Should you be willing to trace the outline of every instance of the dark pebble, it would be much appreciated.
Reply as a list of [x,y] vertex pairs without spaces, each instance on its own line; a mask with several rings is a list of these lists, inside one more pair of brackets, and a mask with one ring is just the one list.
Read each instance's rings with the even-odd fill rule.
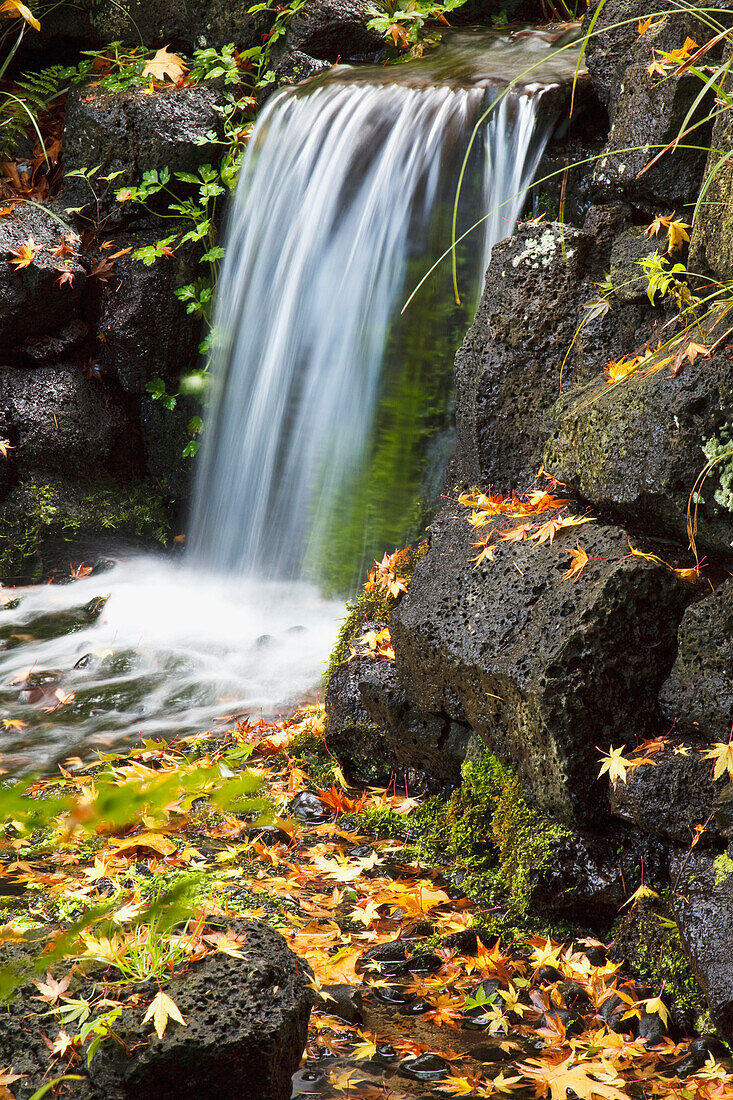
[[304,823],[313,825],[325,823],[333,818],[333,813],[319,797],[310,791],[303,791],[294,798],[290,805],[290,809],[294,816]]
[[403,1062],[398,1070],[398,1074],[420,1081],[437,1081],[447,1076],[449,1072],[448,1063],[437,1055],[426,1053],[415,1059]]

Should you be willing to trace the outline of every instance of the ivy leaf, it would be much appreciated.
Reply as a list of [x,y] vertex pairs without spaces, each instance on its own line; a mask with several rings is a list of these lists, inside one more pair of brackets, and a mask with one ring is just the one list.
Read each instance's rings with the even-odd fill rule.
[[161,990],[159,990],[149,1007],[143,1019],[143,1024],[152,1019],[156,1033],[161,1040],[166,1030],[169,1018],[186,1027],[187,1025],[176,1003],[166,994]]

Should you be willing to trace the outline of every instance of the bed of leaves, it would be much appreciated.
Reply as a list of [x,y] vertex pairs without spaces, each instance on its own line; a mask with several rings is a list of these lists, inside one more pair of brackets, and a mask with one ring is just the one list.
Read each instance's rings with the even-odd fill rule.
[[[261,918],[274,924],[311,967],[317,998],[303,1067],[296,1076],[296,1092],[372,1099],[415,1095],[540,1098],[720,1100],[733,1094],[731,1067],[710,1054],[690,1059],[691,1037],[670,1036],[664,993],[635,986],[597,940],[561,944],[539,937],[506,944],[482,931],[485,916],[446,878],[446,869],[416,862],[411,816],[419,802],[406,789],[349,789],[338,765],[321,751],[317,771],[309,774],[301,746],[323,742],[324,710],[316,705],[278,723],[238,721],[222,732],[172,742],[143,743],[127,754],[108,754],[91,763],[71,758],[54,778],[6,787],[0,836],[0,893],[6,895],[0,944],[33,938],[33,927],[58,929],[33,966],[38,1012],[28,1020],[43,1036],[50,1053],[49,1078],[78,1073],[102,1042],[113,1042],[116,1016],[131,1005],[152,1033],[187,1025],[165,987],[166,979],[215,951],[239,959],[243,945],[227,924],[232,918]],[[381,809],[405,825],[380,840],[364,826]],[[105,968],[94,995],[75,993],[90,964]],[[11,1065],[0,1066],[0,1097],[12,1099],[15,1074]],[[638,1037],[640,1018],[659,1022],[654,1042]],[[19,977],[5,969],[6,990]],[[57,1086],[73,1095],[72,1080]],[[251,791],[262,784],[256,805]]]

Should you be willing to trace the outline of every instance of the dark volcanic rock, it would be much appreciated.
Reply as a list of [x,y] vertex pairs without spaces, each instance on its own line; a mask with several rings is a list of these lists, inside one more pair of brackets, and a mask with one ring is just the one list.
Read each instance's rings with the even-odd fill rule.
[[[494,246],[481,304],[455,360],[457,443],[452,475],[456,481],[494,485],[503,491],[527,485],[538,470],[546,434],[544,419],[560,393],[561,369],[564,386],[579,378],[586,381],[606,365],[610,349],[618,340],[618,327],[614,322],[586,331],[582,357],[567,354],[577,334],[583,304],[598,294],[591,279],[600,277],[609,257],[615,224],[614,209],[607,220],[596,207],[589,233],[554,223],[520,226],[516,235]],[[600,234],[598,222],[610,221],[607,229]],[[632,317],[633,326],[652,310]]]
[[730,153],[733,148],[733,113],[727,110],[721,112],[715,121],[705,174],[710,180],[700,215],[696,218],[690,240],[689,269],[701,273],[711,272],[724,282],[733,279],[733,160]]
[[181,512],[185,512],[190,496],[194,466],[190,457],[184,457],[183,452],[192,438],[187,427],[193,417],[200,414],[200,406],[192,399],[179,395],[175,408],[171,411],[159,400],[145,393],[140,400],[140,425],[144,450],[146,471]]
[[621,529],[589,523],[582,528],[582,545],[592,560],[578,583],[560,579],[569,562],[568,548],[576,542],[566,534],[552,544],[498,543],[494,561],[473,567],[475,534],[467,522],[468,511],[448,506],[433,524],[430,551],[417,565],[410,590],[392,614],[390,626],[400,676],[414,705],[470,725],[501,760],[515,764],[534,798],[545,810],[566,820],[599,822],[606,802],[603,784],[597,782],[597,745],[627,743],[631,734],[655,728],[657,691],[672,664],[677,626],[690,592],[666,570],[629,555],[627,536]]
[[141,42],[150,47],[169,46],[190,51],[202,44],[219,48],[235,39],[240,50],[260,44],[262,35],[271,25],[272,17],[265,12],[250,14],[251,0],[114,0],[76,0],[75,4],[60,4],[44,14],[40,34],[25,38],[27,47],[33,49],[46,49],[50,43],[69,41],[88,46],[104,46],[116,40],[139,46]]
[[373,16],[366,0],[306,0],[305,5],[294,15],[282,40],[282,54],[297,51],[315,58],[331,62],[364,59],[374,55],[385,46],[380,32],[368,29],[367,24]]
[[[130,1100],[153,1096],[162,1100],[195,1100],[215,1096],[221,1100],[289,1100],[292,1074],[297,1067],[306,1039],[312,996],[306,985],[308,966],[293,955],[278,932],[253,922],[235,922],[234,929],[246,931],[242,960],[219,954],[211,955],[163,987],[179,1007],[187,1026],[170,1021],[163,1038],[158,1040],[150,1023],[143,1025],[139,1009],[126,1010],[114,1026],[124,1045],[114,1041],[102,1043],[88,1070],[89,1084],[82,1092],[92,1100]],[[18,1072],[31,1075],[13,1086],[17,1100],[26,1100],[41,1083],[49,1058],[39,1034],[38,1043],[28,1032],[24,1016],[34,1004],[26,999],[36,990],[32,988],[12,1003],[0,1034],[0,1052],[4,1064],[13,1064]],[[157,990],[152,983],[146,992],[150,1001]]]
[[[67,229],[48,212],[28,203],[15,205],[12,216],[0,218],[0,349],[10,348],[28,337],[36,338],[66,324],[76,313],[87,273],[75,260],[67,264],[51,254],[59,246]],[[18,270],[11,265],[11,250],[19,250],[31,238],[37,247],[33,262],[27,267]],[[58,280],[61,272],[68,269],[74,277],[74,283],[60,286]]]
[[[663,748],[649,757],[651,763],[635,767],[627,772],[626,782],[617,782],[611,793],[612,812],[621,818],[639,827],[643,832],[688,845],[695,835],[695,826],[706,823],[712,812],[723,783],[712,781],[710,761],[703,758],[697,745],[685,746],[676,740],[667,742]],[[720,831],[710,821],[701,839],[702,844],[717,839]]]
[[711,741],[728,741],[733,719],[733,580],[728,580],[713,593],[686,610],[680,626],[678,654],[669,678],[662,687],[660,700],[664,714],[671,721],[677,721],[678,732]]
[[676,856],[671,869],[672,881],[676,884],[673,900],[673,907],[684,946],[689,954],[694,972],[706,995],[713,1022],[723,1038],[730,1042],[733,1038],[733,954],[730,947],[733,942],[733,875],[715,867],[712,856],[694,851],[682,852]]
[[[468,727],[445,717],[417,710],[410,702],[404,688],[396,675],[394,662],[366,657],[356,657],[339,665],[330,677],[326,698],[329,746],[340,759],[347,760],[357,773],[373,776],[375,766],[384,765],[389,773],[395,766],[404,768],[421,767],[432,778],[452,783],[460,782],[460,772],[472,734]],[[368,623],[368,629],[379,629],[381,624]]]
[[[178,171],[194,172],[200,165],[218,160],[221,148],[207,139],[208,131],[220,133],[221,120],[216,108],[224,103],[221,91],[211,84],[204,83],[181,88],[165,88],[152,95],[131,92],[119,94],[101,93],[87,87],[74,88],[69,96],[63,138],[65,176],[63,198],[66,207],[83,207],[83,217],[91,222],[101,217],[104,228],[118,224],[131,209],[116,202],[115,193],[118,189],[138,184],[144,171],[169,169],[171,175]],[[92,182],[68,174],[70,170],[98,167]],[[173,179],[169,186],[180,191],[183,185]],[[119,173],[112,181],[105,181],[103,177]]]
[[[709,359],[700,358],[685,367],[676,378],[670,378],[668,367],[648,376],[639,372],[604,394],[605,376],[569,390],[553,410],[554,430],[543,455],[546,468],[596,507],[605,509],[625,520],[650,531],[674,535],[687,546],[687,500],[705,460],[703,446],[726,425],[733,403],[733,362],[722,351]],[[714,471],[704,490],[705,503],[698,508],[698,546],[730,554],[733,537],[733,514],[714,501]]]
[[117,446],[130,431],[130,425],[122,403],[110,388],[95,380],[87,381],[79,367],[69,365],[26,369],[0,368],[0,401],[17,443],[11,459],[21,473],[40,470],[94,476],[107,467]]
[[[183,303],[175,297],[175,290],[193,281],[198,276],[195,249],[190,243],[148,265],[128,254],[114,261],[114,275],[101,289],[99,327],[100,344],[99,361],[102,368],[118,379],[123,389],[130,393],[143,394],[147,382],[155,376],[169,383],[174,382],[183,373],[194,368],[198,360],[201,324],[197,318],[186,313]],[[116,237],[113,252],[129,247],[136,249],[153,244],[162,237],[160,232],[145,230]],[[166,236],[185,231],[178,222],[166,223],[164,232]]]
[[314,58],[298,49],[292,49],[282,56],[275,71],[275,87],[298,84],[321,72],[325,71],[331,66],[328,62]]

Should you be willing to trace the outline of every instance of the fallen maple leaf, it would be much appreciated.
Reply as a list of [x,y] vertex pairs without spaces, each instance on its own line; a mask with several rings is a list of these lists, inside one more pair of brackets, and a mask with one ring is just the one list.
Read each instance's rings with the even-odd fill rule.
[[33,237],[29,237],[18,249],[9,249],[10,254],[17,258],[8,261],[18,270],[31,266],[38,251],[38,247],[35,243]]
[[571,563],[568,569],[562,575],[561,579],[564,580],[570,579],[575,580],[579,578],[589,561],[586,551],[576,543],[576,548],[567,550],[571,557]]
[[47,973],[45,982],[38,982],[34,983],[42,996],[37,998],[51,1005],[55,1004],[67,991],[71,980],[69,975],[59,981],[54,978],[49,970]]
[[623,746],[617,749],[610,746],[608,754],[604,754],[604,759],[598,775],[598,779],[608,772],[609,779],[614,786],[619,779],[626,784],[626,773],[631,763],[628,759],[623,756]]
[[675,355],[672,367],[670,369],[670,373],[672,377],[678,376],[681,372],[685,364],[686,359],[691,365],[699,355],[709,359],[712,350],[706,346],[690,340],[686,345],[682,345]]
[[143,69],[143,77],[151,77],[158,82],[164,82],[166,78],[175,84],[182,80],[188,68],[182,58],[169,52],[167,46],[158,50],[153,58],[146,63]]
[[733,780],[733,743],[717,742],[709,749],[702,753],[704,759],[710,759],[715,761],[713,776],[714,781],[720,778],[726,771],[729,777]]
[[477,556],[471,559],[477,568],[483,561],[493,560],[497,546],[496,542],[493,542],[494,533],[492,532],[487,539],[481,540],[472,544],[474,548],[481,548]]
[[169,1018],[185,1027],[187,1025],[176,1003],[160,989],[149,1007],[143,1019],[143,1024],[152,1019],[156,1034],[162,1039],[166,1029]]
[[169,856],[177,851],[177,846],[160,833],[144,832],[124,839],[110,838],[109,846],[115,849],[117,854],[141,848],[150,849],[162,856]]
[[[571,1054],[563,1061],[554,1065],[536,1058],[519,1065],[525,1075],[535,1082],[536,1097],[550,1096],[552,1100],[566,1100],[569,1089],[581,1100],[629,1100],[627,1092],[621,1092],[617,1086],[625,1083],[608,1064],[600,1061],[594,1061],[575,1064],[575,1054]],[[598,1080],[592,1074],[606,1078],[606,1081]]]
[[15,449],[14,445],[10,445],[9,441],[0,439],[0,454],[5,458],[7,458],[7,454],[10,449]]
[[41,25],[39,21],[33,14],[30,8],[20,0],[5,0],[0,6],[0,13],[6,13],[9,18],[22,18],[37,31],[40,31]]

